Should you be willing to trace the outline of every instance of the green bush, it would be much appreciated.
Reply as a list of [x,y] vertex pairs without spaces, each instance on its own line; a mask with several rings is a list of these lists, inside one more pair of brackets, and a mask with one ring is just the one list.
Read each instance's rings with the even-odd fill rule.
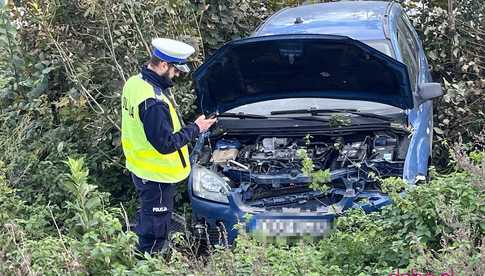
[[[0,178],[0,200],[1,272],[53,274],[67,273],[88,274],[148,274],[154,272],[174,274],[188,273],[205,274],[266,274],[289,275],[299,274],[330,275],[382,275],[399,268],[403,271],[413,268],[422,271],[446,271],[451,268],[467,275],[476,274],[484,269],[481,252],[483,248],[485,204],[482,191],[485,186],[484,175],[471,174],[469,169],[448,175],[437,176],[427,184],[407,189],[405,198],[398,195],[401,186],[398,180],[386,180],[386,186],[394,203],[377,213],[366,214],[358,210],[351,210],[337,220],[335,230],[326,238],[317,242],[305,240],[295,245],[266,243],[253,238],[240,227],[240,234],[233,249],[217,246],[205,257],[187,254],[183,247],[173,247],[168,259],[158,256],[146,256],[141,259],[137,258],[135,250],[136,238],[132,232],[125,232],[122,227],[127,214],[99,203],[87,203],[93,199],[105,197],[92,184],[88,184],[87,170],[81,159],[69,159],[69,193],[67,205],[74,214],[72,219],[60,221],[55,217],[60,211],[40,205],[28,206],[17,196],[4,177]],[[471,161],[468,168],[484,169]],[[81,225],[81,231],[74,231]]]

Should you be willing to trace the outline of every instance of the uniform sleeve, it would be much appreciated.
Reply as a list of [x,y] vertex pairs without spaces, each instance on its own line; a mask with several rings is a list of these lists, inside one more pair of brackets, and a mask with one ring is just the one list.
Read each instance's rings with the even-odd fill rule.
[[173,133],[172,123],[168,105],[161,101],[154,99],[148,99],[139,105],[139,115],[144,127],[144,131],[147,139],[156,150],[163,154],[167,154],[172,153],[180,149],[199,135],[199,127],[194,123],[188,124],[177,132]]

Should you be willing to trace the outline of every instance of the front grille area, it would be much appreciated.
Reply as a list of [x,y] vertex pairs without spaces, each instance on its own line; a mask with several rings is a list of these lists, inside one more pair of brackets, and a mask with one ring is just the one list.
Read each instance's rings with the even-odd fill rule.
[[207,243],[210,245],[228,245],[228,235],[222,222],[220,222],[216,225],[212,225],[198,224],[194,227],[194,234],[201,242],[203,244],[207,245]]

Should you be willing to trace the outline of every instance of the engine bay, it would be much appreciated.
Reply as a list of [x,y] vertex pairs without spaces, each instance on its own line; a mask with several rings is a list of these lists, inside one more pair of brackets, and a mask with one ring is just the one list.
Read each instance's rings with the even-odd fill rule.
[[279,135],[231,135],[226,133],[221,137],[210,137],[201,148],[197,163],[202,166],[214,172],[225,180],[233,190],[238,188],[242,195],[243,201],[251,206],[273,208],[290,207],[295,205],[302,206],[313,210],[322,205],[328,205],[340,199],[337,192],[330,197],[310,188],[311,178],[302,172],[302,159],[299,152],[304,151],[313,162],[314,170],[330,170],[332,176],[331,183],[332,188],[343,190],[351,183],[356,190],[365,191],[379,190],[378,183],[368,173],[382,177],[401,176],[409,142],[407,135],[390,131],[366,131],[343,136],[327,135],[311,135],[301,136]]

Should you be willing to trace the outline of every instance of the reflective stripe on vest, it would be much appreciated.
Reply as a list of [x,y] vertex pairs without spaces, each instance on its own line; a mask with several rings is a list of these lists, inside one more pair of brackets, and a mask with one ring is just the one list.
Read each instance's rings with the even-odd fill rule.
[[166,96],[162,93],[158,96],[151,85],[139,77],[141,76],[133,76],[125,83],[122,94],[122,145],[126,161],[126,168],[140,178],[152,181],[166,183],[176,183],[186,179],[190,172],[190,165],[187,145],[183,147],[179,150],[168,154],[162,154],[153,147],[146,137],[141,119],[139,117],[139,105],[149,98],[153,98],[162,101],[168,105],[169,109],[174,133],[181,129],[181,124],[177,115],[175,108]]

